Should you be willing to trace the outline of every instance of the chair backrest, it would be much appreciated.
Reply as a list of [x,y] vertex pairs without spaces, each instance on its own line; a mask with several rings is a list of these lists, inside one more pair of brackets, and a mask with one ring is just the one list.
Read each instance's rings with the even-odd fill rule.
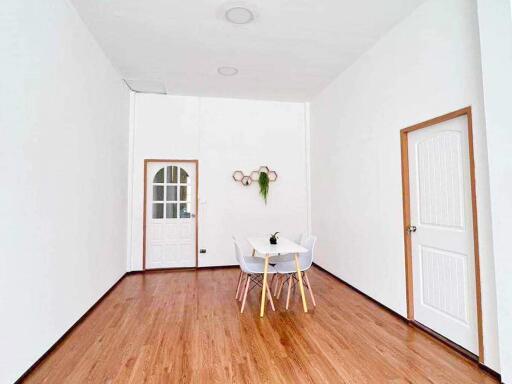
[[317,237],[312,235],[308,236],[305,236],[301,242],[301,245],[307,249],[308,249],[308,252],[300,254],[300,264],[302,269],[309,269],[311,266],[313,262],[314,258],[314,250],[317,239]]
[[303,244],[308,236],[307,235],[304,231],[302,234],[301,232],[300,238],[299,236],[298,242],[300,245],[304,245]]
[[244,256],[243,255],[240,247],[238,243],[236,238],[233,236],[232,238],[235,251],[235,256],[237,261],[240,266],[240,267],[244,272],[247,271],[247,268]]

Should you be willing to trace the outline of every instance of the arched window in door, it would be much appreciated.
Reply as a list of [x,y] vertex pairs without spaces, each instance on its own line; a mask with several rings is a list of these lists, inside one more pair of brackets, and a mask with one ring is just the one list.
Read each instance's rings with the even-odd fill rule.
[[187,219],[191,217],[192,187],[190,178],[188,174],[183,168],[175,166],[167,166],[161,168],[154,176],[152,184],[153,193],[152,214],[152,219]]

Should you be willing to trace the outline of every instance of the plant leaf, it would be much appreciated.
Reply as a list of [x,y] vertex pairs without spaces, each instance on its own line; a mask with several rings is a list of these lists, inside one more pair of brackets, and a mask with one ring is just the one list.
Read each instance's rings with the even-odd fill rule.
[[267,173],[265,172],[260,172],[258,180],[258,182],[260,189],[260,194],[263,198],[265,202],[265,204],[267,204],[267,200],[269,189],[269,178]]

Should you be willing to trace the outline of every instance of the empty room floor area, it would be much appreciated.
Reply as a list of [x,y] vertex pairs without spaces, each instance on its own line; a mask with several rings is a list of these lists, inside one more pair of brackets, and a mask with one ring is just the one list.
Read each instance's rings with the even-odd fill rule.
[[24,383],[184,383],[372,383],[497,383],[496,379],[478,368],[476,364],[378,305],[318,268],[311,270],[311,282],[315,285],[317,306],[307,314],[303,313],[298,292],[293,293],[289,311],[284,310],[285,300],[276,301],[276,312],[269,310],[264,318],[259,317],[259,290],[250,291],[244,313],[240,315],[240,304],[234,299],[239,270],[232,268],[155,272],[127,275],[105,299],[25,379]]

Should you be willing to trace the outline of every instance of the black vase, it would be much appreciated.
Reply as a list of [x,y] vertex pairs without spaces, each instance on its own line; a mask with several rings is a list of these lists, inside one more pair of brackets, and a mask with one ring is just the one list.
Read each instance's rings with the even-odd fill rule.
[[271,238],[269,239],[270,243],[270,244],[274,245],[277,244],[277,238]]

